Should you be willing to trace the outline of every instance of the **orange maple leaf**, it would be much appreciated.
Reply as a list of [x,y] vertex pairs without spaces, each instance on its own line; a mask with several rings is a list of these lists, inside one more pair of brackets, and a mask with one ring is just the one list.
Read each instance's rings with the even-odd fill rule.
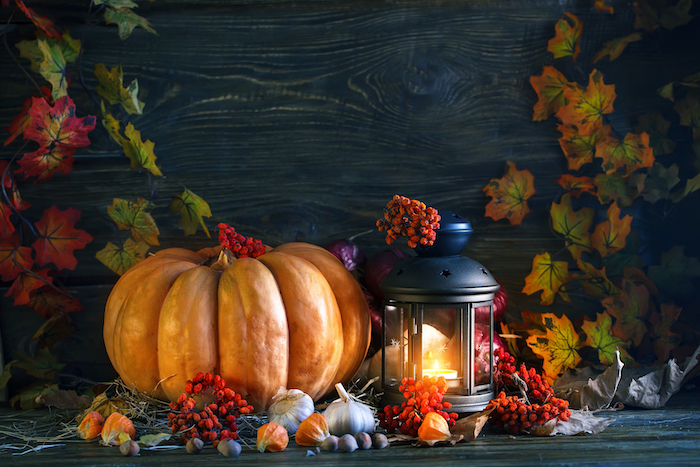
[[548,380],[553,381],[560,375],[570,368],[575,368],[581,360],[578,351],[581,347],[581,339],[568,317],[564,314],[560,319],[553,313],[546,313],[541,316],[546,331],[545,335],[537,334],[532,335],[525,340],[532,351],[543,359],[543,372]]
[[8,297],[14,297],[14,302],[12,303],[16,306],[28,304],[30,301],[30,294],[32,291],[44,286],[48,283],[52,283],[53,279],[48,275],[50,271],[49,269],[39,269],[28,272],[22,272],[16,277],[12,285],[5,295]]
[[544,66],[542,74],[538,76],[534,75],[530,77],[529,82],[534,89],[538,97],[538,101],[533,105],[533,121],[543,121],[556,112],[561,106],[565,105],[565,101],[562,89],[570,84],[566,77],[553,66]]
[[660,312],[653,312],[650,317],[651,331],[651,336],[654,350],[659,362],[665,362],[669,359],[670,353],[681,341],[681,335],[671,332],[671,328],[678,318],[683,308],[672,303],[665,303],[660,305]]
[[558,124],[558,130],[563,134],[559,141],[560,145],[568,162],[568,169],[573,171],[577,170],[584,164],[593,162],[598,142],[612,133],[612,129],[611,125],[606,125],[592,129],[590,132],[581,134],[576,126]]
[[607,220],[596,225],[594,232],[591,237],[591,245],[604,257],[608,256],[624,248],[626,242],[626,238],[631,231],[631,226],[632,216],[626,214],[621,220],[620,216],[621,210],[615,201],[609,207],[607,211]]
[[649,145],[649,135],[645,133],[638,134],[628,133],[622,141],[610,135],[604,138],[599,142],[597,147],[596,156],[603,159],[602,167],[606,174],[612,174],[622,167],[624,170],[624,175],[627,176],[636,170],[641,168],[653,166],[654,160],[653,149]]
[[556,183],[566,190],[572,196],[577,198],[584,193],[595,194],[596,188],[594,181],[591,177],[585,176],[577,177],[570,174],[562,174]]
[[534,256],[531,273],[525,278],[525,286],[522,290],[522,292],[530,295],[542,289],[541,298],[541,305],[549,305],[553,303],[554,297],[557,293],[566,301],[570,301],[564,286],[570,279],[570,275],[568,269],[568,263],[565,261],[554,261],[548,252]]
[[20,236],[15,234],[8,237],[0,238],[0,280],[8,282],[13,280],[21,273],[30,270],[34,262],[31,255],[32,251],[31,248],[20,246]]
[[600,12],[604,12],[605,11],[611,14],[613,14],[615,9],[611,6],[606,6],[605,4],[605,0],[595,0],[594,5],[596,9]]
[[74,228],[74,224],[80,219],[80,211],[70,207],[65,211],[60,211],[55,205],[44,211],[43,216],[35,225],[39,237],[32,245],[36,253],[36,262],[40,267],[52,262],[58,269],[68,269],[73,270],[77,264],[77,260],[72,252],[76,249],[82,249],[93,240],[92,236],[83,230]]
[[627,350],[628,344],[618,337],[614,336],[611,329],[612,325],[612,317],[606,312],[598,313],[595,321],[585,319],[581,326],[587,337],[584,345],[589,346],[598,351],[598,357],[601,363],[605,365],[612,365],[615,360],[615,350],[620,351],[621,359],[627,364],[634,362],[634,360],[629,354]]
[[575,86],[568,86],[564,88],[564,96],[568,103],[557,111],[556,116],[566,125],[576,125],[580,134],[586,134],[603,125],[603,115],[614,112],[613,103],[616,98],[615,85],[604,85],[602,73],[595,69],[589,74],[589,83],[587,87]]
[[575,259],[580,258],[583,252],[590,251],[591,243],[589,229],[593,222],[595,211],[590,208],[584,207],[576,211],[572,210],[571,197],[568,193],[562,196],[559,204],[553,202],[550,210],[550,214],[552,221],[552,225],[555,231],[563,235],[568,249]]
[[485,217],[490,217],[496,220],[507,218],[512,226],[521,224],[524,217],[529,211],[527,200],[536,193],[534,186],[534,177],[529,170],[517,170],[515,163],[511,161],[507,161],[504,176],[500,179],[493,179],[482,190],[486,196],[492,198],[486,207]]
[[551,52],[555,58],[560,58],[568,56],[572,56],[574,62],[581,51],[580,44],[580,39],[582,31],[582,24],[576,15],[566,12],[565,15],[571,20],[572,25],[565,19],[561,19],[556,23],[555,28],[556,33],[554,38],[550,39],[547,50]]
[[631,281],[624,278],[620,294],[603,299],[601,302],[610,315],[617,319],[612,328],[615,335],[625,340],[631,340],[635,346],[639,345],[647,331],[647,320],[649,313],[649,291],[643,284],[635,284]]

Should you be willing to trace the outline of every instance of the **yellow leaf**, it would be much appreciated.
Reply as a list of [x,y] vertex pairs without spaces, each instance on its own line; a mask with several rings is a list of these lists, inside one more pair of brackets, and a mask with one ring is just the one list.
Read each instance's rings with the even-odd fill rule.
[[95,66],[94,73],[97,78],[99,83],[96,89],[99,95],[105,98],[111,105],[120,104],[128,114],[136,114],[141,115],[145,104],[138,99],[139,85],[135,78],[126,89],[123,85],[123,73],[121,65],[115,67],[108,71],[104,64],[98,62]]
[[584,344],[598,351],[598,356],[601,363],[605,365],[611,365],[616,361],[615,352],[616,350],[620,351],[621,357],[624,363],[629,364],[635,362],[627,351],[627,343],[618,337],[614,336],[611,329],[612,325],[612,318],[607,312],[597,313],[597,318],[595,321],[585,320],[580,328],[586,333],[587,338]]
[[568,263],[565,261],[553,261],[548,252],[543,253],[545,254],[536,255],[533,261],[532,271],[525,279],[526,284],[522,292],[530,295],[542,289],[541,298],[541,305],[549,305],[553,303],[554,297],[557,293],[566,301],[570,301],[564,286],[570,279],[570,275],[568,269]]
[[553,381],[560,375],[570,368],[575,368],[581,360],[578,350],[581,346],[581,340],[569,318],[564,315],[559,319],[554,313],[546,313],[541,316],[546,331],[545,335],[535,334],[527,338],[527,343],[534,353],[543,358],[543,371],[548,380]]

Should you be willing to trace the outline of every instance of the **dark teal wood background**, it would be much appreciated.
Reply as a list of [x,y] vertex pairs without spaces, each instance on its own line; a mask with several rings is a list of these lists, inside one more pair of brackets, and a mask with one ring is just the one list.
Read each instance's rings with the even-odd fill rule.
[[[485,265],[504,284],[511,298],[509,316],[515,319],[523,309],[580,315],[598,309],[598,302],[575,292],[570,303],[557,301],[553,307],[540,307],[538,294],[529,297],[520,292],[536,253],[561,251],[564,243],[551,234],[547,211],[560,190],[555,182],[566,169],[554,120],[532,123],[532,107],[537,99],[528,79],[553,63],[575,80],[589,76],[591,57],[605,41],[631,33],[634,16],[625,2],[614,2],[616,15],[596,12],[591,2],[519,1],[172,1],[141,2],[136,12],[149,19],[158,36],[137,28],[127,40],[118,39],[116,27],[101,23],[84,27],[88,1],[26,2],[84,41],[83,72],[87,86],[95,90],[94,63],[123,67],[125,84],[138,78],[145,114],[128,118],[144,137],[154,142],[157,162],[165,177],[155,179],[156,208],[152,213],[160,228],[162,247],[183,246],[194,249],[215,243],[201,232],[186,239],[166,205],[185,186],[209,202],[214,217],[205,220],[211,232],[223,221],[272,245],[290,241],[305,241],[321,245],[372,229],[388,199],[398,193],[462,214],[471,220],[476,232],[464,253]],[[87,295],[86,328],[98,327],[106,292],[117,277],[95,259],[94,254],[115,237],[110,225],[102,219],[113,198],[148,198],[151,194],[146,175],[129,170],[129,161],[99,127],[89,135],[93,144],[77,153],[73,172],[37,185],[25,182],[20,188],[36,219],[50,205],[79,208],[83,215],[77,227],[87,230],[95,240],[77,255],[80,265],[62,278],[80,294]],[[657,87],[700,71],[700,23],[696,20],[670,33],[655,33],[632,45],[613,63],[604,58],[596,67],[618,88],[612,123],[622,135],[630,129],[626,115],[671,105],[655,94]],[[698,258],[698,192],[661,220],[640,200],[629,212],[636,216],[634,226],[648,242],[647,259],[658,262],[658,254],[676,244],[684,244],[686,256]],[[537,193],[529,202],[531,212],[520,227],[483,217],[487,199],[481,190],[492,178],[500,178],[507,160],[534,174]],[[6,52],[0,54],[0,126],[7,126],[34,89]],[[567,59],[554,60],[546,45],[565,10],[577,14],[585,24],[578,73]],[[3,335],[14,343],[37,328],[31,309],[14,309],[9,299],[2,300]],[[70,90],[80,115],[101,113],[73,80]],[[5,25],[9,47],[23,39],[33,39],[33,24]],[[356,240],[371,254],[384,249],[383,236],[376,230]],[[2,148],[1,158],[10,159],[18,144]],[[690,300],[687,312],[697,313],[697,301]],[[9,16],[11,8],[0,10],[3,25]],[[697,172],[697,167],[685,162],[681,170]],[[27,320],[25,325],[6,324],[17,319]]]

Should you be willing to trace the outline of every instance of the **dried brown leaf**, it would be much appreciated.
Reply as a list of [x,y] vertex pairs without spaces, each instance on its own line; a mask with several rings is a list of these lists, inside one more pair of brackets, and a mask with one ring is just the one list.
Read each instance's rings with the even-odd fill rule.
[[475,440],[478,436],[487,422],[490,414],[495,409],[491,408],[471,415],[467,417],[457,420],[454,427],[451,430],[452,433],[462,435],[464,440],[468,442]]
[[36,402],[48,407],[51,406],[61,409],[72,409],[70,410],[84,409],[90,406],[92,401],[90,396],[84,394],[79,396],[74,390],[62,390],[53,388],[50,392],[43,393],[36,397]]

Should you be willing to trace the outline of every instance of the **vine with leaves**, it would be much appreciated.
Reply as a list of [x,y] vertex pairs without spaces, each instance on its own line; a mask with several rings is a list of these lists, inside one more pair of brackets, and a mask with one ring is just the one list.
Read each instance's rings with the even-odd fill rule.
[[[582,362],[612,365],[618,349],[624,362],[665,362],[674,352],[690,354],[697,345],[698,331],[682,334],[677,327],[683,308],[682,290],[692,290],[691,279],[700,275],[698,258],[686,257],[680,244],[661,254],[659,263],[648,263],[639,253],[646,247],[633,228],[632,206],[663,200],[663,208],[682,202],[700,187],[700,73],[691,74],[660,88],[658,94],[672,102],[670,122],[658,109],[628,117],[634,130],[623,135],[610,119],[618,91],[614,84],[606,83],[603,73],[592,66],[606,58],[611,62],[620,56],[629,45],[651,34],[661,35],[691,22],[691,1],[674,2],[641,0],[632,4],[635,19],[632,33],[604,43],[590,61],[591,69],[586,72],[580,58],[584,25],[577,15],[568,12],[555,25],[555,35],[547,45],[555,60],[571,60],[574,69],[586,77],[578,82],[568,77],[552,64],[544,66],[541,74],[530,77],[530,83],[538,96],[533,108],[533,121],[557,120],[560,147],[567,161],[569,173],[563,174],[557,182],[561,189],[549,210],[552,231],[565,242],[565,249],[557,253],[544,252],[536,255],[522,292],[529,295],[540,292],[541,305],[552,305],[557,297],[566,302],[570,301],[569,291],[581,289],[601,303],[594,319],[587,316],[573,323],[565,313],[536,313],[525,310],[521,313],[522,323],[510,323],[504,331],[521,335],[525,344],[510,344],[516,354],[529,349],[542,360],[543,371],[549,380],[555,380],[568,369],[578,367]],[[503,178],[491,180],[483,190],[490,199],[485,215],[495,220],[508,219],[511,225],[519,225],[529,210],[527,201],[535,192],[533,175],[528,169],[520,170],[509,160]],[[671,126],[686,128],[687,144],[679,145],[668,136]],[[692,151],[694,174],[680,173],[677,160],[686,156]],[[599,0],[594,3],[599,15],[614,14],[614,8]]]
[[[76,330],[67,314],[82,311],[84,307],[59,280],[59,274],[76,269],[78,262],[73,251],[84,248],[94,239],[87,231],[74,227],[80,221],[81,211],[72,207],[63,209],[55,205],[45,210],[37,220],[29,202],[22,198],[20,188],[25,182],[44,183],[57,174],[65,175],[72,172],[75,152],[90,145],[89,133],[96,130],[98,117],[88,114],[80,118],[71,94],[75,88],[81,89],[100,112],[101,125],[129,160],[131,170],[146,175],[149,188],[148,195],[137,199],[114,198],[103,216],[115,230],[115,240],[96,253],[97,260],[119,275],[144,258],[151,247],[159,245],[159,228],[151,214],[157,197],[153,178],[163,176],[156,163],[155,144],[141,135],[129,118],[143,113],[145,103],[139,100],[139,84],[135,78],[125,87],[121,64],[110,68],[101,63],[95,64],[94,75],[98,83],[94,90],[87,87],[82,62],[86,36],[90,27],[116,25],[120,39],[126,40],[137,26],[155,34],[148,20],[134,12],[135,1],[93,0],[88,2],[83,38],[75,40],[67,29],[59,30],[51,19],[37,12],[21,0],[16,0],[13,5],[4,0],[1,6],[13,9],[1,35],[6,51],[36,89],[36,95],[27,97],[19,113],[5,128],[9,135],[3,147],[19,146],[13,155],[0,159],[2,197],[0,201],[0,281],[10,284],[6,297],[12,297],[14,306],[28,306],[47,320],[34,335],[35,352],[31,355],[16,351],[16,358],[6,363],[0,378],[0,389],[6,386],[14,370],[22,370],[39,380],[12,400],[27,408],[32,406],[36,395],[56,387],[55,376],[64,366],[50,351],[53,346]],[[203,217],[211,217],[210,207],[204,200],[185,187],[183,192],[173,196],[168,208],[171,213],[180,215],[180,224],[186,236],[195,234],[199,226],[210,236]],[[22,40],[15,45],[19,58],[9,43],[8,26],[22,15],[36,25],[35,38]],[[129,238],[121,239],[120,230],[129,230]],[[48,84],[41,85],[36,80],[43,80]]]

